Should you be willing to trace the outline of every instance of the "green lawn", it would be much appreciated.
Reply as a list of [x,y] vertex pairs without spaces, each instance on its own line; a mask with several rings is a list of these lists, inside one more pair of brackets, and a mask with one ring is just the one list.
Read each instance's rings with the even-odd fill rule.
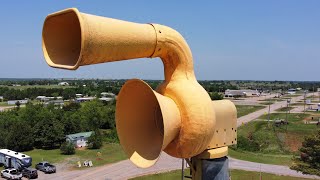
[[292,162],[292,159],[293,155],[277,154],[271,154],[252,152],[238,150],[234,150],[230,148],[229,147],[229,151],[228,155],[231,157],[242,160],[248,161],[261,163],[268,164],[272,164],[281,165],[290,166]]
[[276,110],[277,111],[285,112],[288,111],[292,111],[290,110],[294,109],[294,107],[283,107]]
[[[286,119],[286,113],[271,113],[270,116],[270,122],[265,121],[269,115],[265,115],[258,117],[259,120],[250,122],[238,128],[238,143],[240,143],[239,139],[241,136],[247,138],[252,137],[257,143],[258,141],[261,149],[255,152],[250,152],[235,148],[231,149],[230,147],[229,155],[235,158],[249,161],[265,163],[269,164],[290,165],[291,163],[291,159],[298,150],[303,140],[304,136],[310,134],[314,132],[320,128],[313,124],[305,124],[303,120],[311,118],[311,114],[296,113],[288,114],[288,125],[283,125],[278,127],[273,125],[273,120],[278,119]],[[320,115],[313,115],[315,120],[320,117]]]
[[266,99],[258,100],[259,101],[269,102],[273,102],[284,101],[282,99],[278,98],[270,98]]
[[302,102],[297,102],[299,103],[295,103],[289,104],[292,106],[303,106],[305,104]]
[[[169,172],[156,174],[133,178],[132,180],[151,180],[149,179],[156,180],[176,180],[181,179],[181,170],[177,170]],[[249,171],[237,170],[231,170],[231,179],[234,180],[256,180],[260,179],[260,173],[258,172]],[[261,173],[261,175],[262,179],[269,180],[310,180],[305,178],[300,178],[288,176],[282,176],[266,173]],[[185,174],[189,175],[189,170],[187,170],[186,169]],[[188,178],[183,178],[186,179]]]
[[7,101],[2,101],[4,102],[0,102],[0,106],[4,107],[13,106],[15,105],[8,105]]
[[[61,154],[59,149],[49,150],[35,149],[31,151],[23,152],[26,154],[32,157],[33,159],[33,165],[34,165],[39,162],[44,160],[47,161],[54,163],[62,162],[70,164],[75,166],[78,161],[82,162],[86,160],[90,160],[93,162],[94,166],[105,165],[103,164],[113,163],[122,160],[127,159],[126,155],[125,154],[122,150],[120,145],[118,144],[104,144],[102,148],[97,150],[86,149],[76,150],[76,154],[74,155],[63,155]],[[101,152],[101,157],[98,157],[96,153]]]
[[236,105],[237,111],[237,116],[238,118],[242,116],[244,116],[251,113],[259,110],[265,108],[264,106],[259,106],[243,105]]
[[274,101],[268,101],[270,102],[266,101],[266,102],[259,103],[262,105],[270,105],[274,104]]

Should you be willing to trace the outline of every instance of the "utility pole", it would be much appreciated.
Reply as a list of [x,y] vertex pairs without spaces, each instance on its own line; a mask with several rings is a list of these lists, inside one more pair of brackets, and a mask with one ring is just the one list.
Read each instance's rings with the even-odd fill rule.
[[184,178],[184,159],[182,157],[182,169],[181,180],[185,179]]
[[306,107],[306,91],[304,91],[304,114],[306,110],[305,105]]
[[269,101],[268,106],[268,126],[269,128],[270,116],[270,109],[271,103],[270,105],[271,101],[269,99],[268,103]]
[[314,95],[315,90],[313,85],[313,95],[312,99],[313,101],[315,96]]
[[286,118],[286,122],[288,122],[288,113],[289,107],[288,109],[289,105],[289,99],[287,99],[287,105]]

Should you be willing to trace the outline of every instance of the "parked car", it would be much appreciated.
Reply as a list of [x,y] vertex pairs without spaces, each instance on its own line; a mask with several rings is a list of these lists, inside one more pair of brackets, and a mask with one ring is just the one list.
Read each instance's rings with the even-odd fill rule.
[[18,180],[22,179],[22,174],[17,170],[13,168],[9,168],[9,169],[2,170],[1,173],[1,177],[4,178],[12,180],[14,180],[18,179]]
[[37,170],[43,171],[45,173],[55,173],[56,171],[56,167],[48,162],[44,161],[42,162],[41,162],[37,164],[35,165],[37,166],[35,166]]
[[38,174],[36,169],[32,168],[26,168],[21,171],[22,172],[22,176],[27,178],[29,179],[33,179],[38,178]]

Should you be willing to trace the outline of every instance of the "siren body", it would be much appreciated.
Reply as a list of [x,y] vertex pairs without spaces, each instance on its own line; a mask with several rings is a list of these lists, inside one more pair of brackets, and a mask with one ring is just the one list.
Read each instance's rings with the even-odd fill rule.
[[[149,57],[154,58],[158,57],[163,61],[165,79],[155,91],[146,83],[141,80],[135,79],[127,81],[120,91],[117,99],[116,110],[116,126],[121,145],[132,162],[138,166],[144,168],[152,166],[158,159],[162,150],[172,156],[180,158],[189,158],[200,154],[206,149],[223,147],[231,144],[226,133],[219,136],[219,145],[214,138],[217,128],[236,128],[236,110],[233,104],[225,101],[213,104],[207,92],[197,81],[194,73],[192,53],[184,38],[176,31],[169,27],[157,24],[141,24],[81,13],[75,8],[71,8],[48,15],[44,23],[42,37],[42,44],[44,56],[47,62],[51,67],[75,70],[80,66],[94,64]],[[225,109],[229,109],[229,115],[224,114]],[[234,134],[229,137],[234,139]]]

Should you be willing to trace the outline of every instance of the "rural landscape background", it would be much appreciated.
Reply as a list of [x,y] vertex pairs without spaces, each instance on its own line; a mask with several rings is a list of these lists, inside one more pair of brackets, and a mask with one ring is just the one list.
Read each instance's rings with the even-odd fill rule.
[[[57,164],[58,170],[57,175],[48,175],[44,178],[54,179],[64,174],[74,176],[74,171],[81,177],[86,177],[86,167],[77,168],[77,161],[91,160],[100,172],[102,177],[113,177],[112,174],[104,173],[104,168],[108,168],[107,164],[121,162],[127,158],[121,149],[115,128],[115,111],[116,95],[126,80],[94,79],[0,79],[0,111],[0,147],[22,152],[32,157],[34,162],[45,160]],[[236,80],[232,81],[198,81],[209,93],[212,100],[229,99],[235,103],[238,111],[238,132],[237,145],[230,148],[228,156],[232,159],[274,165],[294,168],[299,161],[305,136],[314,135],[320,128],[319,122],[320,114],[318,110],[320,82],[268,81],[249,81]],[[260,168],[257,163],[255,168],[245,165],[239,170],[232,170],[231,174],[234,179],[258,178],[260,171],[265,172],[262,177],[269,177],[281,179],[285,178],[292,179],[295,175],[297,179],[315,177],[313,176],[304,176],[292,170],[286,173],[276,169],[270,171]],[[94,131],[97,137],[91,142],[99,144],[95,147],[81,148],[69,153],[59,147],[66,141],[65,135],[88,131]],[[173,161],[178,161],[164,155],[170,165],[158,171],[167,171],[181,168],[181,164]],[[151,178],[177,178],[182,175],[180,171],[157,175]],[[230,97],[230,89],[242,92],[256,92],[259,94],[240,94]],[[155,89],[161,81],[155,80],[145,80]],[[28,100],[25,104],[16,100]],[[101,157],[97,157],[97,152],[102,153]],[[12,100],[17,103],[11,104],[7,103]],[[254,172],[247,173],[242,170],[249,170]],[[289,94],[288,89],[296,91]],[[231,160],[231,169],[235,169]],[[103,97],[110,97],[106,100],[100,98]],[[131,177],[130,173],[123,177]],[[133,175],[143,175],[142,172]],[[286,175],[287,177],[275,175]]]

